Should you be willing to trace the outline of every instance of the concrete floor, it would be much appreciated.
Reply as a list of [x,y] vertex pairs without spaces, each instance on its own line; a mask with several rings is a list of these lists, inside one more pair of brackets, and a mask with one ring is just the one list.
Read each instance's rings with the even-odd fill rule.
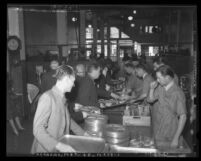
[[22,120],[22,126],[26,129],[24,130],[19,132],[19,136],[14,135],[13,133],[10,125],[8,121],[7,123],[6,130],[6,150],[7,156],[21,155],[25,155],[30,154],[31,147],[33,140],[33,121],[33,117],[32,117],[28,120]]
[[[27,120],[23,120],[21,121],[23,126],[25,129],[25,130],[20,132],[19,135],[19,136],[14,135],[11,128],[10,124],[7,121],[6,138],[6,150],[7,156],[17,156],[15,155],[25,156],[30,154],[30,152],[33,140],[33,116],[32,116]],[[184,136],[185,138],[191,148],[192,149],[193,149],[192,144],[192,137],[189,135]],[[187,129],[188,129],[187,131],[189,130],[189,126]],[[113,122],[116,123],[118,122]],[[188,132],[187,134],[189,134]]]

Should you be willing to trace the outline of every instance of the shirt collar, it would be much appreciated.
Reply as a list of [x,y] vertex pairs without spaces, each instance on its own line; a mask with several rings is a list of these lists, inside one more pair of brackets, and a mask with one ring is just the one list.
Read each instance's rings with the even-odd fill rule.
[[65,98],[64,94],[60,91],[56,85],[55,85],[52,87],[52,91],[59,95],[62,99]]
[[144,73],[143,78],[144,79],[147,74],[148,73]]
[[174,81],[171,81],[169,84],[164,87],[167,92],[174,84]]

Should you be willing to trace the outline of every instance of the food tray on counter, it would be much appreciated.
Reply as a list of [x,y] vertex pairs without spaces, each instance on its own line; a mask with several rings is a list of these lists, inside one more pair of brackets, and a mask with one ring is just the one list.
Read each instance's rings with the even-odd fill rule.
[[83,106],[83,107],[79,109],[79,111],[88,112],[96,114],[99,114],[100,113],[100,109],[98,107],[92,106]]
[[103,99],[99,100],[100,106],[100,107],[102,110],[109,109],[122,106],[126,106],[127,105],[127,101],[118,101],[113,99],[107,100],[101,100]]
[[104,152],[105,146],[106,146],[105,141],[103,138],[95,137],[80,136],[72,135],[66,135],[62,137],[59,141],[62,143],[67,144],[73,147],[76,151],[76,152],[83,153],[97,153]]

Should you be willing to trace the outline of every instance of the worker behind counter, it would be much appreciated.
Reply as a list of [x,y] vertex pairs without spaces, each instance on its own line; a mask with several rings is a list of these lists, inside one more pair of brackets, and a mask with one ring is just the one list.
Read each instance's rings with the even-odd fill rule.
[[128,79],[126,83],[126,86],[123,93],[126,95],[132,95],[133,92],[134,94],[135,95],[139,95],[139,92],[140,94],[142,90],[143,80],[138,77],[137,77],[135,69],[135,65],[134,67],[133,63],[129,62],[131,63],[126,63],[124,66],[124,68],[126,72],[129,76],[128,75]]
[[108,73],[109,67],[106,63],[105,63],[101,65],[101,73],[98,79],[95,80],[95,83],[98,90],[98,94],[99,98],[108,99],[112,98],[111,97],[115,98],[119,98],[116,94],[109,92],[108,92],[111,88],[112,84],[113,86],[113,81],[112,83],[111,78]]
[[76,152],[70,145],[64,144],[59,142],[59,139],[66,134],[69,134],[70,129],[77,135],[87,135],[83,129],[78,126],[70,116],[68,110],[66,106],[66,100],[64,95],[66,92],[70,92],[74,84],[75,79],[75,75],[73,70],[70,66],[63,65],[58,68],[55,75],[56,79],[56,84],[49,90],[42,94],[39,100],[36,112],[34,117],[33,128],[34,140],[32,145],[31,154],[37,153],[56,152],[56,149],[62,152]]
[[119,96],[113,93],[107,92],[109,91],[104,91],[97,88],[94,81],[95,80],[99,78],[101,69],[99,65],[97,63],[93,62],[89,64],[88,64],[87,68],[87,72],[85,78],[80,82],[79,86],[78,93],[76,101],[76,103],[78,103],[84,106],[94,106],[99,107],[98,98],[98,96],[111,97],[115,98],[119,98]]
[[160,145],[160,143],[165,142],[167,146],[176,147],[179,145],[179,141],[182,137],[181,136],[184,126],[186,122],[186,113],[185,96],[183,92],[179,86],[175,83],[174,78],[174,73],[170,67],[166,65],[163,65],[156,70],[156,73],[157,81],[151,83],[150,85],[150,89],[147,101],[151,103],[156,101],[157,103],[158,101],[158,107],[154,112],[154,118],[152,115],[153,133],[153,134],[157,144]]
[[[150,86],[150,83],[154,81],[153,77],[148,73],[146,68],[143,64],[139,64],[134,67],[136,75],[141,79],[142,79],[141,85],[140,83],[139,81],[139,85],[136,83],[136,88],[134,92],[133,92],[131,96],[127,95],[125,95],[121,98],[124,99],[131,99],[135,101],[142,100],[142,101],[145,100],[148,94]],[[138,87],[139,86],[140,86],[140,84],[142,88]],[[132,72],[134,73],[133,69]]]

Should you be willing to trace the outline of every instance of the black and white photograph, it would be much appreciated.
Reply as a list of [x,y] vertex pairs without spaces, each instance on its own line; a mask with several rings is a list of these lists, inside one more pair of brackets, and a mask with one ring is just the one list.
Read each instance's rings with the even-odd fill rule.
[[6,69],[7,73],[6,80],[7,90],[6,101],[6,157],[16,156],[81,157],[119,157],[123,156],[136,157],[198,157],[198,137],[199,127],[197,102],[198,78],[197,66],[198,56],[197,5],[183,4],[79,4],[11,4],[7,5],[7,44]]

